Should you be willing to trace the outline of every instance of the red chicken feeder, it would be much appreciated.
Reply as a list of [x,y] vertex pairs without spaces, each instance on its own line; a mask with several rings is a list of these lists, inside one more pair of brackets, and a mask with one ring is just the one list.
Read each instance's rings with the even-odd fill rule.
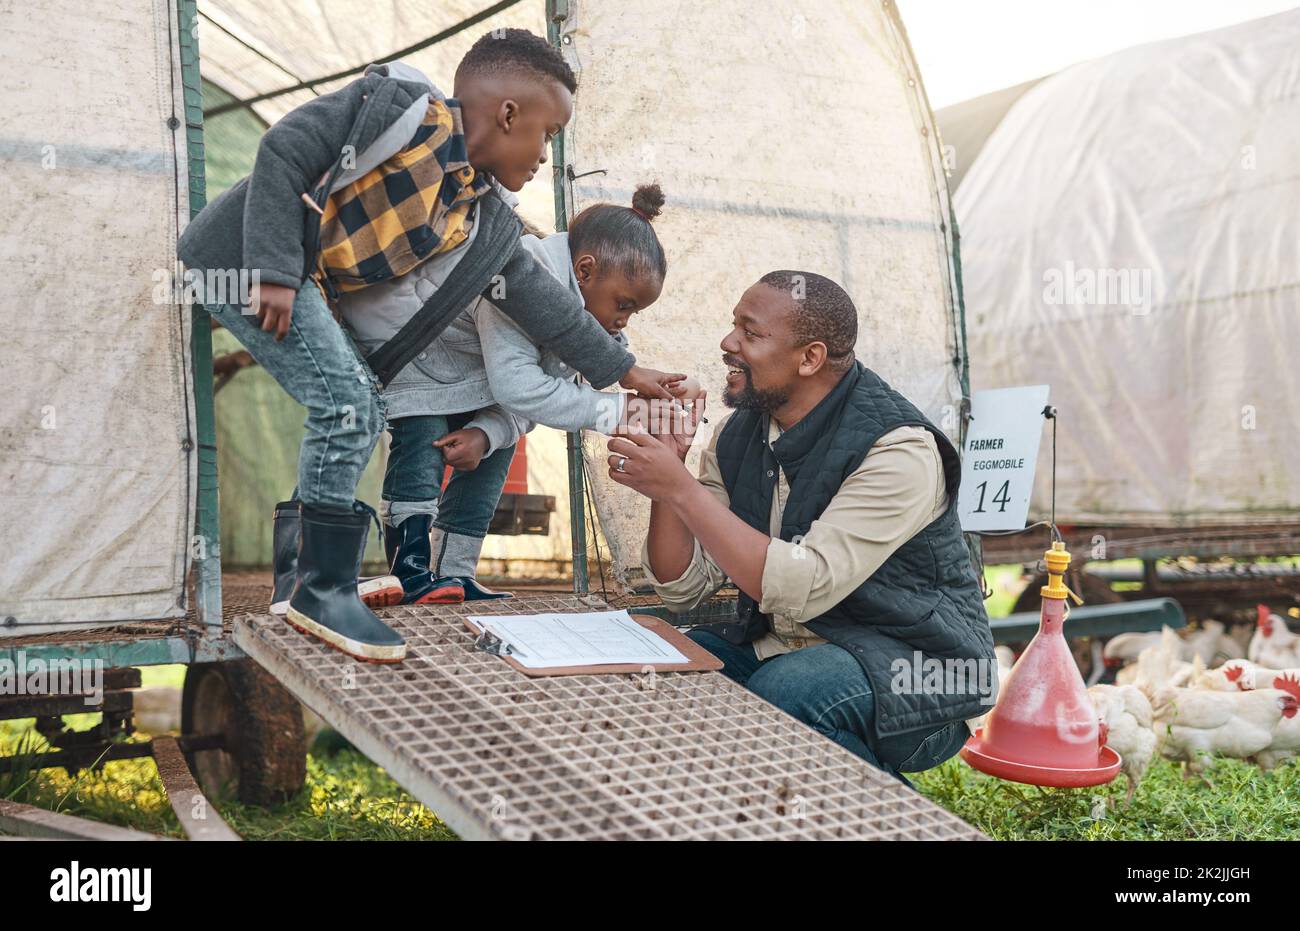
[[1122,761],[1118,753],[1106,745],[1106,727],[1101,724],[1064,637],[1065,599],[1070,593],[1061,580],[1070,558],[1062,543],[1055,543],[1046,556],[1050,580],[1044,588],[1039,631],[1001,685],[997,702],[986,718],[985,726],[978,729],[961,750],[961,756],[972,768],[1005,780],[1050,787],[1073,788],[1102,785],[1116,778]]
[[961,751],[962,758],[975,769],[1004,780],[1047,787],[1066,788],[1078,788],[1106,784],[1113,780],[1120,770],[1121,758],[1117,752],[1104,744],[1098,749],[1096,766],[1078,768],[1058,766],[1039,766],[993,756],[983,741],[984,728],[978,728]]

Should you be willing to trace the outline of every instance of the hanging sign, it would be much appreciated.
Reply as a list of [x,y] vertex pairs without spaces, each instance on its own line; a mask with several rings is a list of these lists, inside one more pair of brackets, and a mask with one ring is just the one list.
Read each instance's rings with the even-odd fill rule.
[[1026,521],[1049,391],[1048,384],[975,392],[972,401],[972,416],[963,451],[962,474],[958,505],[962,529],[969,532],[1023,529]]

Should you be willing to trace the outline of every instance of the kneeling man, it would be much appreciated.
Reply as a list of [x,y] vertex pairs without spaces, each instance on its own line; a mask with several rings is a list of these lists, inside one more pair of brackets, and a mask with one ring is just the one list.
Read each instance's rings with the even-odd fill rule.
[[[734,310],[733,329],[720,344],[730,373],[723,403],[737,410],[719,426],[701,460],[698,482],[684,466],[691,430],[610,440],[610,477],[653,499],[643,565],[662,601],[678,613],[698,606],[730,579],[740,591],[737,618],[692,629],[689,636],[725,662],[725,674],[876,766],[895,775],[927,769],[955,755],[969,734],[965,720],[987,712],[997,687],[991,630],[956,511],[960,466],[954,446],[915,406],[854,358],[858,314],[849,296],[831,280],[809,272],[776,271],[747,290]],[[918,670],[941,668],[954,674],[921,677]]]

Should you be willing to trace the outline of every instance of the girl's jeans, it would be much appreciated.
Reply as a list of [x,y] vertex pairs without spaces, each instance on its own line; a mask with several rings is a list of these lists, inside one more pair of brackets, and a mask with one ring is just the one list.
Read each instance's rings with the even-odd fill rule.
[[475,411],[456,414],[400,417],[389,424],[390,447],[383,487],[381,513],[388,525],[395,527],[408,517],[417,514],[428,514],[434,517],[433,526],[449,532],[482,539],[486,534],[500,497],[515,450],[514,446],[494,450],[472,471],[455,470],[444,492],[441,487],[445,464],[442,451],[432,445],[435,440],[463,427],[473,419]]
[[306,505],[353,510],[356,489],[384,426],[384,409],[375,378],[340,325],[335,321],[317,287],[308,280],[299,291],[293,306],[290,330],[282,342],[277,342],[272,333],[262,331],[257,317],[231,305],[204,305],[215,320],[232,334],[287,393],[307,409],[306,430],[300,450],[297,494]]

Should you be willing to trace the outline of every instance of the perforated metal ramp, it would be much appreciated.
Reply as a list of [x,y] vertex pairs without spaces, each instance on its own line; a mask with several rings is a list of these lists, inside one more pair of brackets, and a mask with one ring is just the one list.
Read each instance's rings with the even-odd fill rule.
[[964,822],[717,673],[528,678],[495,657],[475,650],[461,617],[470,614],[588,611],[605,607],[598,599],[546,596],[453,606],[397,607],[380,613],[405,636],[410,651],[404,664],[383,666],[358,663],[293,630],[282,619],[250,614],[234,619],[236,643],[465,839],[978,839],[984,836]]

